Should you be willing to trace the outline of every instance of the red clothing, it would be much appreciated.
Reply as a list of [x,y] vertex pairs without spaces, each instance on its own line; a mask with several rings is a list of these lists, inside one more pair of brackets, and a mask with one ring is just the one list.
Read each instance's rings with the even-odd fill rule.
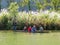
[[28,32],[31,32],[31,27],[28,27]]

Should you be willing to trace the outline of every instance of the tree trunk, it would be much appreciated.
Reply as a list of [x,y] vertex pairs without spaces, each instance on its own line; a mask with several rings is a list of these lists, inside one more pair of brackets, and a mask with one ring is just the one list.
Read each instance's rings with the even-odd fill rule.
[[1,10],[1,0],[0,1],[0,12]]

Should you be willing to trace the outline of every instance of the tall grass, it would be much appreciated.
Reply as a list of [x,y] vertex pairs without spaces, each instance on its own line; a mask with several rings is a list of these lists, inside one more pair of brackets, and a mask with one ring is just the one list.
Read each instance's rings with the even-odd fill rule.
[[[22,28],[26,25],[27,26],[31,25],[31,26],[35,24],[38,29],[41,24],[44,28],[44,29],[51,30],[59,30],[60,28],[60,17],[59,19],[60,13],[56,12],[57,13],[53,12],[55,13],[51,12],[46,12],[48,13],[42,12],[37,13],[39,12],[35,13],[37,12],[30,13],[24,12],[18,12],[20,13],[16,16],[16,20],[15,20],[17,24],[17,29],[24,29]],[[11,15],[7,12],[8,13],[2,13],[1,11],[0,16],[0,28],[1,30],[1,25],[2,27],[3,29],[4,27],[2,25],[5,24],[6,29],[12,29],[13,22],[12,19],[13,21],[13,16]],[[1,21],[5,20],[4,23]],[[4,17],[4,15],[5,15],[5,16]]]

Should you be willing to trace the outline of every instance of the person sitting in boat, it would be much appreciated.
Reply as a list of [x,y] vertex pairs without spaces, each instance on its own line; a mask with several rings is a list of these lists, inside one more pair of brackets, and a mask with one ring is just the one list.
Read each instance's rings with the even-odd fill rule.
[[30,25],[28,28],[28,32],[31,32],[32,27]]
[[41,32],[45,31],[44,30],[42,26],[40,24],[39,31]]
[[23,31],[26,31],[27,30],[27,26],[24,26]]
[[36,26],[34,24],[31,30],[31,32],[36,32]]

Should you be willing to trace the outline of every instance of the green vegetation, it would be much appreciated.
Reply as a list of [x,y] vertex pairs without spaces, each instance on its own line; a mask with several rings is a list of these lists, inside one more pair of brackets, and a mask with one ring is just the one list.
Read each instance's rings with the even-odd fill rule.
[[[50,10],[59,11],[60,11],[60,1],[58,0],[43,0],[41,1],[37,0],[33,0],[33,2],[34,2],[36,7],[37,7],[38,10],[42,10],[41,9],[43,10],[47,7],[49,6],[50,8]],[[24,7],[24,6],[28,5],[29,9],[30,10],[31,10],[30,5],[30,3],[32,1],[28,0],[24,0],[20,2],[18,2],[18,4],[20,7]],[[33,5],[31,5],[31,6],[35,6]],[[23,9],[22,10],[23,12]]]
[[[13,23],[16,23],[17,26],[17,29],[22,30],[25,25],[27,26],[31,25],[31,26],[35,24],[37,28],[38,29],[41,24],[44,27],[45,30],[60,30],[60,18],[58,18],[60,13],[57,12],[57,11],[55,13],[53,13],[54,11],[49,11],[48,14],[45,14],[43,12],[38,12],[39,14],[35,14],[35,15],[30,12],[30,13],[25,13],[25,12],[18,12],[19,5],[16,2],[13,2],[10,5],[7,12],[5,11],[5,13],[4,12],[1,12],[1,14],[0,14],[1,16],[0,16],[0,29],[12,29],[13,26]],[[37,7],[39,6],[39,8],[41,8],[42,9],[42,7],[44,7],[44,5],[47,5],[47,4],[44,4],[48,2],[46,0],[44,1],[43,5],[42,4],[38,2],[37,5],[39,5]],[[29,4],[29,1],[26,2],[26,0],[22,2],[24,3],[24,5],[23,4],[20,4],[24,6],[25,5],[25,2],[27,4],[28,3]],[[58,5],[58,2],[57,2],[56,7]],[[50,13],[53,13],[52,15]],[[55,1],[54,3],[56,3]],[[57,13],[56,15],[55,13]],[[54,8],[57,9],[54,7]],[[43,6],[41,7],[41,6]],[[55,15],[53,16],[53,15]],[[53,3],[53,2],[52,2]],[[30,7],[30,6],[29,6]],[[30,10],[30,9],[29,9]],[[43,14],[42,14],[43,13]]]
[[[32,14],[29,15],[29,13],[27,14],[27,13],[19,12],[19,14],[18,15],[16,15],[16,18],[14,19],[14,21],[16,21],[17,29],[20,29],[20,30],[23,29],[23,28],[26,25],[27,26],[31,25],[31,26],[35,24],[38,28],[41,24],[44,27],[44,29],[47,29],[48,30],[49,29],[49,30],[59,30],[60,29],[60,18],[58,18],[58,15],[54,15],[54,16],[52,16],[48,14],[42,14],[40,13],[40,14],[36,14],[36,15]],[[4,15],[0,16],[0,23],[1,25],[0,26],[2,26],[4,28],[2,25],[3,24],[5,25],[5,27],[10,27],[8,29],[11,29],[13,25],[13,17],[15,16],[11,15],[9,13],[7,14],[6,13]],[[6,15],[4,16],[4,15]],[[8,24],[8,25],[7,25]]]
[[38,0],[34,1],[36,2],[36,5],[38,10],[42,9],[43,10],[48,6],[52,7],[51,8],[51,10],[58,11],[60,10],[60,1],[58,0],[53,0],[47,1],[49,0],[43,0],[43,2],[41,1],[39,2]]
[[[19,8],[16,2],[12,3],[11,3],[8,9],[9,11],[10,18],[12,15],[12,19],[9,21],[13,21],[12,24],[16,22],[16,18],[18,14],[18,8]],[[13,7],[14,7],[14,8],[13,9]]]
[[[50,7],[50,10],[60,11],[60,0],[41,0],[43,1],[39,0],[41,1],[37,0],[32,0],[33,2],[34,3],[35,3],[34,7],[35,5],[39,11],[41,8],[43,11],[46,7]],[[29,10],[31,10],[30,6],[34,6],[33,5],[33,4],[31,5],[30,4],[31,0],[21,0],[20,2],[20,0],[16,3],[20,6],[18,7],[22,7],[22,11],[24,11],[23,7],[28,6]],[[15,0],[6,0],[7,4],[8,4],[7,7],[9,7],[9,5],[13,2],[15,2]],[[1,8],[1,3],[0,5]],[[1,2],[1,0],[0,1]]]
[[57,11],[58,10],[60,10],[59,7],[60,9],[59,5],[60,7],[60,1],[58,0],[51,0],[51,3],[50,3],[53,9]]

